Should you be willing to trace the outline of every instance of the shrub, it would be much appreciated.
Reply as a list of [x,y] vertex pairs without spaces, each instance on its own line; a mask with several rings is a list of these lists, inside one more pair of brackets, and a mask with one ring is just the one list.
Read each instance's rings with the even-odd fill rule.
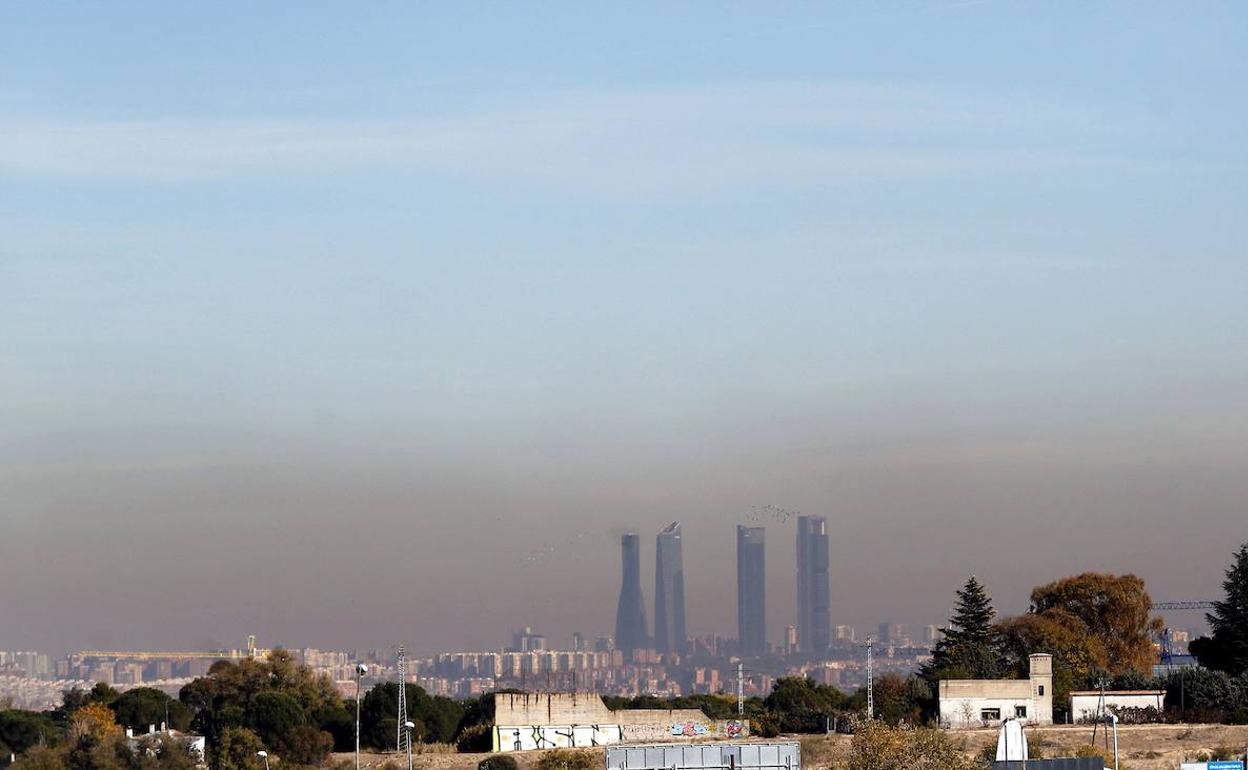
[[487,752],[492,750],[493,728],[487,724],[474,724],[461,729],[456,738],[456,745],[459,751],[464,753],[475,752]]
[[598,763],[594,754],[590,751],[569,749],[556,749],[548,752],[535,763],[535,770],[597,770]]
[[477,770],[518,770],[518,765],[515,759],[505,754],[501,754],[488,757],[477,764]]

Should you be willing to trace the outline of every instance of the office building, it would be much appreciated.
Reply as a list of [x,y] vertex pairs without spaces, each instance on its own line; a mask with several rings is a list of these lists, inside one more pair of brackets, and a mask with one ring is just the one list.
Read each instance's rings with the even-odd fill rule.
[[738,643],[741,654],[763,654],[767,652],[765,597],[765,528],[738,525],[737,530]]
[[650,644],[640,578],[640,538],[635,532],[622,535],[621,547],[622,559],[622,582],[617,611],[615,634],[616,648],[622,651],[626,657],[631,656],[634,650],[648,648]]
[[806,655],[818,655],[824,653],[830,644],[829,591],[829,545],[825,517],[803,515],[798,517],[797,536],[797,619],[798,649]]
[[682,542],[682,531],[679,522],[673,522],[656,536],[656,565],[654,647],[658,652],[683,652],[687,643],[684,588]]

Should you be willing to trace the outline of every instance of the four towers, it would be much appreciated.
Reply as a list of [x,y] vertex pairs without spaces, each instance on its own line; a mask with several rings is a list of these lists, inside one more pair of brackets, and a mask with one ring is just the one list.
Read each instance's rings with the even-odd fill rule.
[[[640,536],[635,533],[625,533],[621,539],[622,577],[615,627],[615,645],[629,658],[636,649],[652,648],[660,653],[683,652],[688,642],[686,622],[683,565],[682,530],[680,522],[673,522],[656,535],[654,637],[649,636],[640,577]],[[797,647],[801,652],[814,655],[826,651],[831,643],[829,604],[829,543],[825,517],[801,515],[798,519],[796,546],[797,588]],[[738,525],[736,530],[738,643],[742,654],[763,654],[768,651],[766,610],[765,528]]]

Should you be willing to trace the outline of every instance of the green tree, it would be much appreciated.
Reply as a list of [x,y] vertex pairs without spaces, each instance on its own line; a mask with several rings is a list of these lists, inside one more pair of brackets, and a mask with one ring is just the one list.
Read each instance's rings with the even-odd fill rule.
[[156,688],[138,687],[122,693],[112,702],[111,707],[116,715],[119,724],[134,727],[165,723],[171,728],[184,731],[190,727],[192,713],[188,707]]
[[189,746],[168,735],[153,735],[142,738],[136,748],[136,770],[195,770],[198,764],[197,757]]
[[974,575],[957,592],[954,612],[947,627],[942,629],[942,638],[938,641],[931,660],[921,670],[921,675],[933,686],[941,679],[963,679],[992,678],[999,675],[999,652],[996,643],[993,621],[995,614],[990,595]]
[[211,752],[210,763],[216,770],[263,770],[263,763],[257,756],[257,752],[264,749],[264,745],[256,734],[249,729],[241,727],[228,727],[223,730]]
[[834,687],[819,684],[805,677],[780,677],[774,684],[772,691],[763,702],[764,708],[778,719],[780,730],[784,732],[805,733],[824,732],[826,720],[843,709],[847,699],[846,695]]
[[249,710],[249,722],[253,730],[266,746],[276,750],[283,745],[286,737],[298,727],[304,725],[305,717],[303,709],[295,698],[283,692],[270,691],[260,693],[254,698]]
[[37,712],[12,709],[0,712],[0,742],[9,747],[10,751],[20,754],[41,743],[53,743],[57,739],[59,731],[50,718]]
[[1248,543],[1244,543],[1235,555],[1233,564],[1228,568],[1223,582],[1224,598],[1214,603],[1213,611],[1206,616],[1212,632],[1211,636],[1199,638],[1191,643],[1190,649],[1203,667],[1236,675],[1248,672]]

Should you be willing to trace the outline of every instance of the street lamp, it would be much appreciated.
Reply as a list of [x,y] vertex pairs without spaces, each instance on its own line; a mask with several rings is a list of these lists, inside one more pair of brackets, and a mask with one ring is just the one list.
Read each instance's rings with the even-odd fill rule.
[[355,667],[356,675],[356,709],[355,732],[355,753],[354,758],[355,766],[355,770],[359,770],[360,766],[360,708],[361,682],[362,678],[367,672],[367,666],[359,662]]
[[1118,719],[1116,715],[1111,712],[1106,718],[1112,727],[1113,734],[1114,756],[1114,770],[1119,770],[1119,757],[1118,740],[1117,727]]
[[262,758],[265,766],[265,770],[269,770],[269,765],[268,754],[266,750],[261,750],[256,753],[256,756]]
[[405,721],[404,726],[406,733],[407,754],[408,766],[408,770],[413,770],[412,743],[412,738],[411,733],[415,726],[413,722],[409,721]]

